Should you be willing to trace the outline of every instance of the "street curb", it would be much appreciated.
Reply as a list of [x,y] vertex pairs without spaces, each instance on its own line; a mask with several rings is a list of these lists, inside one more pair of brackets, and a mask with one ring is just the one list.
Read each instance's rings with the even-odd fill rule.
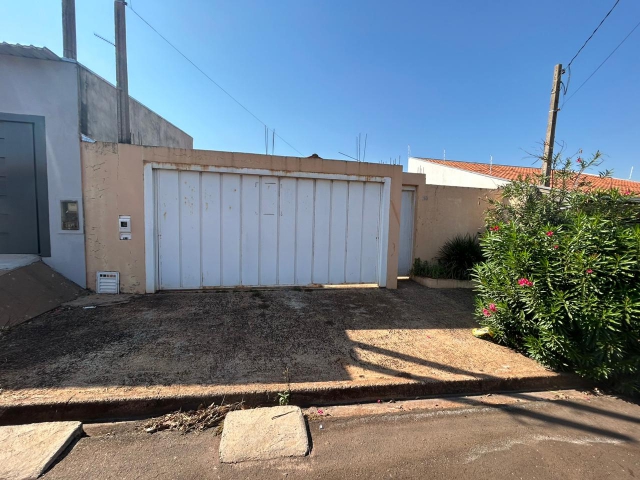
[[[217,393],[208,386],[202,395],[195,394],[121,398],[104,400],[53,402],[45,402],[0,407],[0,425],[10,425],[48,421],[78,420],[83,422],[94,421],[109,421],[155,416],[178,410],[191,410],[203,405],[238,402],[242,401],[249,407],[276,405],[278,389],[274,388],[257,391],[244,391],[240,388],[233,392]],[[490,378],[467,380],[398,383],[390,384],[325,386],[315,387],[310,383],[301,387],[291,386],[291,404],[302,407],[373,402],[380,400],[403,400],[439,396],[552,390],[584,388],[591,384],[576,376],[569,374],[520,378]]]

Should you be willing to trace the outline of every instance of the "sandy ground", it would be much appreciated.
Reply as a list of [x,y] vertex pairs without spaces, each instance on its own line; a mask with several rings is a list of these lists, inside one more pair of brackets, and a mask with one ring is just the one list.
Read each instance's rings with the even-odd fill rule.
[[252,478],[275,479],[397,478],[410,479],[560,479],[564,480],[609,479],[621,480],[638,478],[640,474],[640,406],[613,397],[595,397],[578,392],[552,394],[517,394],[509,396],[451,398],[418,402],[399,402],[395,404],[324,408],[323,417],[312,418],[308,421],[312,450],[308,457],[220,465],[218,457],[219,438],[209,431],[184,435],[174,432],[148,434],[142,431],[137,423],[85,425],[86,435],[44,476],[45,480],[98,478],[103,479],[239,479]]
[[328,289],[168,293],[135,297],[127,303],[87,309],[80,307],[58,309],[0,334],[0,405],[56,399],[60,400],[157,395],[160,391],[184,394],[213,388],[230,392],[237,388],[254,389],[284,383],[283,370],[288,369],[292,388],[305,384],[346,386],[360,384],[539,377],[556,376],[531,360],[502,346],[472,337],[470,330],[474,326],[472,293],[467,290],[434,290],[404,280],[397,290],[373,289]]

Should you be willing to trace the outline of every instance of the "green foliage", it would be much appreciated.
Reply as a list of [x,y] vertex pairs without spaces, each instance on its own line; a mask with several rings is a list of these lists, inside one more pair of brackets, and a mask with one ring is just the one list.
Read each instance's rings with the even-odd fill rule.
[[447,273],[444,268],[435,263],[431,263],[426,260],[421,260],[420,258],[416,258],[411,269],[410,274],[412,276],[416,276],[433,278],[437,279],[441,278],[443,279],[452,277],[447,276]]
[[289,405],[290,401],[290,392],[291,391],[287,390],[282,392],[277,392],[278,402],[280,406],[284,406]]
[[484,259],[481,247],[477,237],[473,237],[468,235],[458,235],[447,241],[441,248],[435,262],[424,261],[419,258],[415,259],[411,270],[410,275],[415,276],[427,277],[437,279],[446,279],[469,280],[471,277],[471,269],[475,263],[481,262]]
[[290,376],[290,372],[287,366],[283,372],[283,376],[287,386],[285,390],[277,393],[278,402],[280,406],[285,406],[290,404],[291,396]]
[[437,258],[438,264],[444,271],[448,278],[453,278],[461,280],[469,280],[471,277],[470,273],[471,269],[475,264],[483,261],[484,257],[477,236],[473,236],[468,235],[458,235],[447,241],[441,248]]
[[573,171],[571,161],[566,161],[555,173],[557,187],[550,190],[537,188],[535,179],[516,181],[504,187],[502,200],[493,202],[487,217],[487,231],[480,241],[486,260],[473,268],[473,275],[478,285],[476,313],[482,325],[490,328],[497,341],[522,351],[546,366],[560,370],[573,371],[586,378],[607,383],[627,392],[640,393],[640,205],[632,200],[627,192],[593,190],[584,181],[583,170],[599,162],[599,152],[590,161],[578,161],[579,168]]

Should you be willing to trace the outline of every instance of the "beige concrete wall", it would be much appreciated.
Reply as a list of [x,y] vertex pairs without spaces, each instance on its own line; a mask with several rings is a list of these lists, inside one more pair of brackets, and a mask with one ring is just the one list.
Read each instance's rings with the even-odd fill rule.
[[[142,147],[109,143],[81,143],[83,179],[83,198],[84,202],[87,273],[87,288],[95,291],[96,271],[120,271],[121,291],[129,293],[145,293],[145,248],[143,172]],[[132,220],[132,239],[128,241],[119,240],[118,215],[130,215]]]
[[[387,288],[397,288],[398,242],[399,238],[400,208],[403,175],[401,166],[312,158],[302,158],[227,152],[149,147],[98,142],[82,144],[82,156],[86,241],[87,281],[88,288],[95,289],[95,271],[112,270],[120,272],[121,292],[145,293],[145,253],[143,168],[145,163],[152,162],[187,168],[191,165],[262,169],[267,169],[279,172],[298,172],[385,177],[391,177],[388,250],[387,255]],[[132,231],[132,241],[119,241],[118,215],[131,215]]]
[[422,185],[419,189],[416,199],[416,214],[414,242],[414,258],[418,257],[424,260],[433,260],[437,255],[439,250],[447,240],[458,234],[475,234],[481,232],[484,227],[484,214],[488,207],[487,198],[498,195],[498,190],[448,186]]

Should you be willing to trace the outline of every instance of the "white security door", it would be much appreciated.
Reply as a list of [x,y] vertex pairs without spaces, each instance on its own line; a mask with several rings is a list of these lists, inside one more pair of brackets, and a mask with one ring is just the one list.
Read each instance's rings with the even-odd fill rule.
[[382,182],[370,182],[171,170],[157,169],[155,174],[157,247],[157,281],[159,289],[187,289],[226,286],[253,286],[370,283],[379,283],[382,189]]
[[402,193],[401,208],[400,237],[399,239],[400,243],[399,256],[398,275],[403,276],[409,275],[413,260],[413,243],[414,221],[415,189],[403,189]]

